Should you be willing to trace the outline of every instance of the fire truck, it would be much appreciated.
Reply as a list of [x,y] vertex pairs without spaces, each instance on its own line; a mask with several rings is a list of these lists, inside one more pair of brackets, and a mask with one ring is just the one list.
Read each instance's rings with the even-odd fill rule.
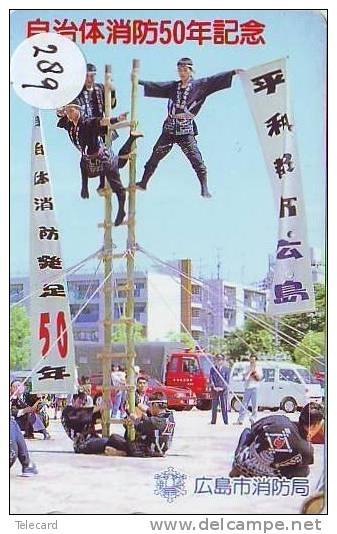
[[[136,358],[135,364],[139,367],[141,375],[157,380],[166,386],[188,390],[192,392],[196,398],[196,405],[199,410],[209,410],[211,407],[211,391],[209,381],[209,374],[213,361],[212,356],[198,349],[186,349],[181,343],[173,342],[144,342],[135,344]],[[119,353],[125,352],[125,345],[118,343],[112,343],[112,352]],[[113,360],[117,364],[125,365],[123,361]]]

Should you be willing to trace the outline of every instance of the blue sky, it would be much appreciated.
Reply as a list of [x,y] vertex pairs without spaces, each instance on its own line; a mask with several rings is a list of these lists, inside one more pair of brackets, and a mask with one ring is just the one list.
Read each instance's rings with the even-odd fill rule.
[[[234,78],[232,88],[209,97],[197,118],[199,132],[198,143],[208,168],[209,186],[214,198],[207,201],[199,196],[199,184],[187,160],[177,146],[161,163],[146,193],[137,194],[137,241],[145,248],[164,259],[191,257],[198,273],[200,264],[204,275],[215,275],[217,253],[221,260],[223,277],[235,281],[251,282],[262,278],[267,268],[267,257],[275,248],[277,237],[277,218],[274,208],[272,193],[252,118],[238,78]],[[138,18],[197,20],[238,19],[241,23],[253,18],[266,25],[264,46],[226,46],[188,42],[181,45],[109,45],[105,43],[80,45],[87,61],[97,64],[98,80],[103,78],[104,64],[111,63],[118,94],[117,113],[130,109],[130,74],[132,58],[140,58],[140,78],[164,82],[176,78],[176,60],[184,56],[193,57],[196,71],[195,77],[201,77],[236,68],[247,68],[288,55],[289,80],[296,127],[307,215],[309,245],[324,249],[325,171],[325,22],[319,14],[308,11],[220,10],[213,11],[89,10],[74,11],[22,10],[13,13],[11,19],[11,47],[13,52],[24,38],[27,20],[41,19],[50,21],[67,18],[77,22],[83,19]],[[103,200],[95,194],[96,179],[90,180],[91,198],[85,201],[80,198],[79,154],[71,145],[65,132],[57,129],[54,112],[44,111],[42,115],[55,197],[65,265],[70,266],[96,249],[102,244],[102,231],[96,227],[103,217]],[[31,110],[11,91],[11,274],[26,274],[29,270],[29,206]],[[166,111],[166,100],[143,97],[143,89],[139,87],[138,111],[140,126],[145,136],[139,143],[137,166],[139,178],[161,129]],[[113,238],[119,249],[124,249],[127,229],[123,227],[115,230]],[[149,264],[141,255],[137,263],[138,268],[146,268]],[[127,135],[125,130],[114,146],[116,152]],[[127,169],[121,174],[124,185],[128,182]]]

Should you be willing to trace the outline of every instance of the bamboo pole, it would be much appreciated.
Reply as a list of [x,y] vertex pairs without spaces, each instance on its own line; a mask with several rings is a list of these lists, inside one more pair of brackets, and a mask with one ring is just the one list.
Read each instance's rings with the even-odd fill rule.
[[[129,184],[128,207],[128,226],[127,249],[133,252],[127,255],[127,291],[126,316],[129,320],[126,323],[126,341],[127,363],[127,384],[134,387],[128,390],[128,405],[131,413],[135,412],[135,354],[134,331],[135,327],[134,318],[134,268],[135,262],[134,258],[136,241],[135,234],[136,194],[135,186],[136,180],[136,141],[132,146],[132,154],[129,165]],[[134,59],[132,63],[132,68],[131,79],[132,83],[131,102],[131,129],[136,129],[137,121],[137,104],[138,82],[139,60]],[[128,426],[128,438],[133,441],[135,438],[134,426]]]
[[[104,274],[105,281],[103,290],[104,292],[104,348],[102,360],[103,388],[103,400],[104,406],[102,414],[102,433],[103,437],[109,437],[110,433],[110,399],[111,377],[111,361],[110,357],[111,349],[112,309],[112,278],[109,276],[112,270],[112,207],[111,190],[106,179],[104,193],[104,250],[103,254]],[[111,117],[111,65],[105,65],[105,78],[104,82],[105,100],[105,117]],[[105,138],[106,147],[110,147],[111,143],[111,133],[109,130]]]

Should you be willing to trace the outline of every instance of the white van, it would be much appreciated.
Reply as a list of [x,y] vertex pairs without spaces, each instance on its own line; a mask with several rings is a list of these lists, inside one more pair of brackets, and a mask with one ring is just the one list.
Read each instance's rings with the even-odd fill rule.
[[[263,379],[258,389],[258,401],[259,409],[270,409],[274,410],[281,409],[288,413],[292,413],[301,408],[311,401],[322,402],[322,389],[320,383],[314,378],[306,367],[286,361],[258,361],[257,363],[263,372]],[[230,389],[229,396],[232,409],[239,411],[240,405],[237,399],[233,396],[233,392],[241,399],[243,398],[244,388],[244,375],[248,369],[249,362],[235,362],[231,370],[230,381]]]

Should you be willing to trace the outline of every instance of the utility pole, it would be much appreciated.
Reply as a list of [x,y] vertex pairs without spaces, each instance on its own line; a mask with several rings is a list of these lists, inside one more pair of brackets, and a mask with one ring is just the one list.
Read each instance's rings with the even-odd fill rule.
[[[128,227],[127,248],[128,252],[127,257],[127,283],[126,320],[126,342],[127,364],[127,378],[128,400],[129,411],[134,414],[135,408],[135,354],[134,331],[135,327],[134,314],[134,274],[135,258],[134,260],[136,240],[135,234],[136,226],[135,222],[136,208],[136,141],[134,141],[131,150],[131,155],[129,165],[129,184],[128,207]],[[138,83],[139,60],[134,59],[132,63],[132,68],[131,79],[132,83],[131,102],[131,130],[135,130],[137,125],[137,105]],[[128,438],[133,441],[135,438],[135,432],[134,427],[130,425],[128,428]]]
[[[109,185],[106,180],[103,194],[104,198],[104,221],[103,225],[104,231],[104,251],[102,257],[104,265],[104,277],[105,281],[103,289],[104,295],[104,350],[101,356],[102,362],[103,383],[102,388],[103,398],[102,425],[102,433],[103,437],[109,437],[110,433],[110,401],[111,379],[111,354],[112,306],[112,279],[111,275],[112,267],[112,207],[111,190]],[[112,80],[111,65],[105,65],[105,78],[104,82],[105,100],[105,118],[111,117],[111,94]],[[108,132],[105,137],[105,144],[109,149],[111,145],[111,132],[108,127]]]

